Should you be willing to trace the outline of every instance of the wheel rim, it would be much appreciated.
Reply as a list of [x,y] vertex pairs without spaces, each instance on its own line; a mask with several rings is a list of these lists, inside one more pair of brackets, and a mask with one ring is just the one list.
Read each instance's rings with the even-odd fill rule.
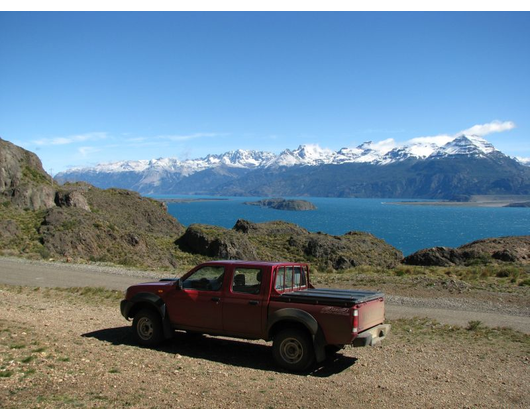
[[143,340],[149,340],[153,335],[154,330],[153,323],[150,318],[143,317],[138,321],[137,328],[138,336]]
[[290,364],[294,364],[299,362],[303,359],[304,352],[302,344],[297,340],[293,338],[289,338],[282,341],[280,348],[280,355],[284,361]]

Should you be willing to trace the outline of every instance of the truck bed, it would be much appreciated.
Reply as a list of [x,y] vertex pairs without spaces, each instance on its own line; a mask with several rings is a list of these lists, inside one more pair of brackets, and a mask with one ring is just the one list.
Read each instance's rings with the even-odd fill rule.
[[297,291],[284,293],[278,296],[271,297],[271,300],[299,303],[346,307],[351,307],[357,304],[363,303],[385,297],[383,293],[370,291],[358,290],[317,289],[308,289]]

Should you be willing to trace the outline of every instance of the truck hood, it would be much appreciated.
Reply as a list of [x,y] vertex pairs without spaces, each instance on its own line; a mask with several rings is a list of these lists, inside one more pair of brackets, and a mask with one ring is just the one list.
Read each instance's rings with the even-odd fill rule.
[[156,293],[157,291],[162,290],[165,292],[175,287],[175,283],[178,279],[164,279],[163,281],[151,282],[147,282],[134,285],[129,287],[126,292],[126,299],[130,298],[139,292],[151,292]]

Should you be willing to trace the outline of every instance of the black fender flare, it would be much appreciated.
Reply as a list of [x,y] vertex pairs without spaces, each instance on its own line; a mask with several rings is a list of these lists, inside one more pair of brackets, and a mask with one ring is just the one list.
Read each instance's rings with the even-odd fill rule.
[[174,330],[171,326],[169,319],[167,315],[166,305],[162,298],[156,294],[144,292],[145,293],[139,293],[135,295],[128,301],[122,301],[121,311],[123,316],[129,320],[132,309],[138,304],[146,303],[157,311],[161,318],[164,331],[164,337],[169,338],[173,337]]
[[166,307],[165,303],[161,297],[157,295],[152,293],[148,293],[144,292],[145,293],[139,293],[133,296],[130,301],[130,304],[125,316],[127,317],[133,308],[139,303],[147,303],[151,306],[155,308],[163,320],[166,315]]
[[311,335],[313,342],[315,354],[317,362],[322,362],[325,358],[325,348],[326,342],[322,331],[316,319],[312,315],[305,311],[295,308],[283,308],[273,313],[268,321],[267,328],[267,334],[271,339],[271,334],[274,327],[279,322],[285,321],[302,324],[308,331]]
[[318,323],[314,317],[307,312],[300,309],[292,308],[283,308],[273,313],[268,320],[267,331],[269,336],[274,326],[279,322],[284,321],[294,322],[302,324],[310,333],[313,337],[317,334],[318,328]]

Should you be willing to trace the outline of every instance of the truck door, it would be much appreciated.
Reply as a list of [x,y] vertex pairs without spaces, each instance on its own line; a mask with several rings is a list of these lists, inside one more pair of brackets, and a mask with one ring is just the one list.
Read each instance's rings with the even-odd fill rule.
[[176,290],[173,294],[168,309],[171,321],[176,326],[183,329],[189,328],[209,332],[222,332],[223,316],[222,311],[223,303],[223,287],[225,272],[225,268],[221,266],[203,266],[182,281],[182,290]]
[[263,333],[263,325],[266,308],[266,301],[264,298],[266,291],[262,281],[264,278],[264,268],[260,267],[239,267],[235,266],[230,281],[230,287],[225,296],[223,310],[223,322],[225,332],[242,336],[248,338],[260,338]]

